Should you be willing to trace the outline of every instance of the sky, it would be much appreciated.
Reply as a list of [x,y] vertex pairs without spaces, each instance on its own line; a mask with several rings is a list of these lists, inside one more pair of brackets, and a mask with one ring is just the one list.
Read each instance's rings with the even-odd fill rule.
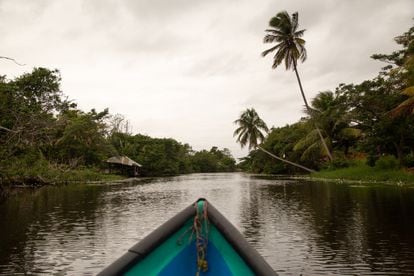
[[262,42],[270,18],[283,9],[291,13],[298,11],[300,28],[306,29],[305,36],[308,59],[298,67],[306,94],[309,100],[321,91],[332,90],[340,83],[356,83],[375,77],[383,64],[369,58],[373,53],[388,53],[399,48],[392,39],[410,28],[413,24],[414,1],[410,0],[300,0],[211,0],[207,1],[193,0],[59,0],[0,0],[0,56],[12,57],[26,66],[20,66],[0,58],[0,74],[13,78],[36,67],[59,69],[62,77],[61,90],[83,110],[109,108],[110,113],[123,115],[128,119],[134,132],[157,137],[171,137],[183,143],[188,143],[196,150],[209,149],[213,146],[229,148],[235,157],[247,155],[247,149],[241,149],[233,136],[234,122],[246,108],[254,108],[269,127],[278,127],[297,122],[303,115],[303,103],[294,73],[281,68],[271,69],[272,56],[261,57],[261,52],[272,46]]

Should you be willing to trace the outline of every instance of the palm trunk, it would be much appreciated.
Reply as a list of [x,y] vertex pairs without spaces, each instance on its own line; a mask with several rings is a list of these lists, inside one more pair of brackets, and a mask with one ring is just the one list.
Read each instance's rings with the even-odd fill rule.
[[[296,63],[297,62],[293,62],[294,68],[295,73],[299,84],[301,94],[307,110],[310,116],[312,117],[312,112],[309,106],[305,95],[303,89],[299,75],[297,70]],[[329,149],[324,139],[320,130],[317,126],[315,122],[314,125],[315,129],[316,129],[321,141],[330,161],[334,160]]]
[[300,168],[309,172],[316,172],[315,170],[311,169],[296,163],[290,161],[277,156],[273,154],[259,146],[258,147],[259,149],[269,155],[278,160],[289,164]]

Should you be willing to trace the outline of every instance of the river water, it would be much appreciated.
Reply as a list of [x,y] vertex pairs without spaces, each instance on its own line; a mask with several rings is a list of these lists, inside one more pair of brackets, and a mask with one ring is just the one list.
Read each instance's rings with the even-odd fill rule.
[[247,239],[280,275],[414,275],[414,187],[402,187],[387,185],[356,185],[314,182],[278,177],[261,177],[238,173],[223,174],[196,174],[167,178],[143,179],[121,183],[71,185],[60,187],[45,187],[37,190],[24,192],[10,198],[0,205],[0,275],[28,274],[67,275],[94,275],[120,256],[130,247],[165,221],[200,197],[205,197],[240,230]]

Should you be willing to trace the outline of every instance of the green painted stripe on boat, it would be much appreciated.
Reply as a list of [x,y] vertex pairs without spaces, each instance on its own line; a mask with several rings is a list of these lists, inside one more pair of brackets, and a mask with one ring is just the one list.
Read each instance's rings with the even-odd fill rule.
[[211,225],[209,232],[209,242],[212,242],[218,250],[222,255],[233,275],[241,275],[246,276],[255,275],[245,262],[228,242],[214,225]]
[[[194,269],[197,262],[193,259],[186,262],[182,260],[178,261],[177,257],[184,256],[193,257],[181,254],[188,254],[195,245],[193,240],[191,247],[189,239],[192,233],[191,229],[196,212],[193,204],[192,204],[156,229],[146,237],[136,244],[126,253],[98,274],[104,276],[135,275],[155,275],[166,272],[169,267],[175,269],[179,269],[183,267],[174,268],[171,264],[195,262],[187,268]],[[226,274],[241,275],[277,275],[275,272],[257,251],[251,247],[239,231],[212,205],[206,199],[200,199],[196,201],[197,205],[197,210],[202,210],[204,203],[208,205],[208,218],[210,222],[209,232],[210,248],[211,265],[218,261],[215,267],[209,265],[211,269],[206,274],[215,273],[214,268],[225,268]],[[180,247],[176,242],[181,239],[183,244]],[[207,234],[202,230],[202,234]],[[219,259],[216,258],[219,253]]]
[[[183,227],[175,233],[146,257],[135,265],[128,271],[124,274],[127,276],[142,275],[158,275],[167,264],[178,254],[187,246],[191,233],[191,231],[186,232],[192,225],[192,220],[190,220],[185,223]],[[180,239],[182,243],[181,245],[177,244]]]
[[[191,234],[189,230],[193,223],[193,218],[192,218],[186,222],[183,227],[175,233],[149,255],[132,267],[129,271],[125,273],[126,276],[143,275],[158,275],[171,261],[177,255],[188,245]],[[246,276],[255,275],[244,261],[214,225],[210,224],[208,232],[209,243],[213,243],[221,254],[226,263],[233,275],[241,275]],[[197,205],[199,212],[203,212],[204,201],[199,201]],[[205,234],[204,222],[202,232]],[[181,244],[177,243],[180,239]]]

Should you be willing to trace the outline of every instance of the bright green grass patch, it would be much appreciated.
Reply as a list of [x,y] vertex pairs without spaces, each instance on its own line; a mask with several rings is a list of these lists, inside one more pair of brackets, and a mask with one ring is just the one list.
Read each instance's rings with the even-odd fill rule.
[[331,170],[324,170],[317,172],[311,174],[311,178],[316,178],[333,179],[340,180],[338,179],[372,182],[382,181],[383,182],[390,182],[410,184],[414,184],[414,174],[400,169],[382,169],[374,167],[371,167],[360,162],[354,166],[350,167]]

